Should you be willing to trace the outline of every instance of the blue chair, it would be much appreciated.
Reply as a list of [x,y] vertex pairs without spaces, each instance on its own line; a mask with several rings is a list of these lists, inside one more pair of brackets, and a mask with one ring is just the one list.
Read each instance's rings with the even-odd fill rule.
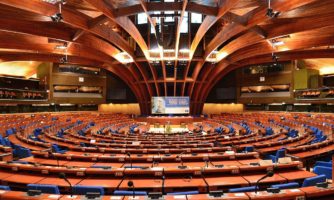
[[299,188],[299,184],[296,182],[291,182],[289,183],[279,184],[271,185],[271,188],[285,189],[298,188]]
[[195,190],[196,191],[189,191],[177,192],[167,193],[167,195],[192,195],[199,194],[199,191]]
[[4,190],[9,191],[11,190],[9,186],[0,185],[0,190]]
[[315,163],[315,167],[318,166],[328,167],[332,167],[332,161],[327,162],[323,161],[318,161]]
[[55,153],[58,153],[63,154],[67,151],[65,150],[61,150],[59,146],[55,144],[52,144],[52,148]]
[[254,147],[252,146],[246,146],[244,151],[247,152],[253,152],[254,151]]
[[302,187],[314,186],[318,183],[325,182],[326,180],[326,176],[324,175],[320,175],[318,176],[317,176],[305,179],[302,185]]
[[332,169],[331,167],[317,166],[313,169],[313,172],[318,175],[325,175],[327,179],[332,179]]
[[256,190],[256,186],[250,186],[248,187],[234,188],[229,189],[228,192],[231,193],[247,192],[252,192]]
[[43,193],[54,194],[60,194],[59,189],[57,185],[51,185],[35,184],[28,184],[27,187],[28,190],[39,190]]
[[278,159],[284,157],[285,157],[285,151],[287,150],[283,149],[281,149],[277,151],[275,155],[269,155],[269,158],[273,160],[272,161],[273,163],[277,163]]
[[[113,194],[119,196],[128,196],[133,195],[133,191],[123,190],[115,190]],[[135,196],[147,196],[147,192],[145,191],[134,191]]]
[[100,195],[104,195],[104,188],[101,186],[86,186],[77,185],[73,186],[73,193],[79,195],[86,195],[86,193],[92,192],[96,193],[100,193]]

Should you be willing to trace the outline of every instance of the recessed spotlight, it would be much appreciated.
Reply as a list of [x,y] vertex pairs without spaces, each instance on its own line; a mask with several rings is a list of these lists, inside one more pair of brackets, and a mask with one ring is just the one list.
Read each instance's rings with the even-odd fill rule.
[[53,15],[49,18],[51,18],[53,22],[61,22],[63,19],[63,17],[61,13],[57,13]]

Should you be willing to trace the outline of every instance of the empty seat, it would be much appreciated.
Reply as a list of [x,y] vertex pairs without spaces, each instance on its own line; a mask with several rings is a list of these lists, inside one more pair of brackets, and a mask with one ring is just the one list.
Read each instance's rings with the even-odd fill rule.
[[320,166],[316,166],[313,171],[315,173],[318,175],[325,175],[327,179],[332,179],[332,168],[330,167]]
[[279,184],[271,185],[272,188],[285,189],[298,188],[299,186],[300,185],[296,182],[291,182],[289,183]]
[[120,190],[115,190],[113,194],[115,195],[122,196],[127,196],[135,194],[133,195],[137,196],[147,196],[147,192],[145,191],[136,191]]
[[256,190],[256,186],[250,186],[248,187],[233,188],[232,188],[227,191],[231,193],[248,192],[251,192]]
[[59,189],[57,185],[48,185],[44,184],[46,185],[40,184],[28,184],[27,187],[28,190],[39,190],[43,193],[56,194],[60,194]]
[[73,193],[79,195],[86,195],[88,193],[92,192],[96,193],[100,193],[100,195],[104,195],[104,188],[101,186],[86,186],[77,185],[73,186]]
[[324,175],[320,175],[318,176],[317,176],[305,179],[302,185],[302,187],[314,186],[318,183],[325,182],[326,180],[326,176]]

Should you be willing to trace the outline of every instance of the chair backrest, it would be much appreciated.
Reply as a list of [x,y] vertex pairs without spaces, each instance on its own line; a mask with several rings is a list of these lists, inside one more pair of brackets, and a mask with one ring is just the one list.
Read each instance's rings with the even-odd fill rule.
[[316,166],[313,171],[315,173],[318,175],[325,175],[327,179],[332,179],[332,167],[320,166]]
[[276,156],[277,160],[279,158],[285,157],[285,149],[281,149],[276,152]]
[[271,185],[271,188],[285,189],[298,188],[299,188],[299,184],[296,182],[291,182],[289,183],[279,184]]
[[9,191],[11,190],[9,186],[0,185],[0,190],[4,190]]
[[325,182],[326,180],[326,176],[324,175],[321,175],[317,176],[305,179],[302,185],[302,187],[313,186],[314,186],[318,183]]
[[74,186],[73,187],[73,193],[79,195],[87,195],[85,194],[89,192],[100,193],[102,195],[104,195],[104,188],[101,186],[86,186],[76,185]]
[[190,195],[199,194],[199,191],[195,190],[193,191],[187,191],[177,192],[167,193],[167,195]]
[[[113,194],[115,195],[122,196],[133,195],[133,191],[123,190],[115,190]],[[134,191],[134,194],[137,196],[147,196],[147,192],[145,191]]]
[[28,184],[27,187],[28,190],[39,190],[43,193],[54,194],[60,194],[59,189],[57,185],[51,185],[35,184]]
[[254,151],[254,147],[252,146],[246,146],[245,149],[246,152],[253,152]]
[[256,190],[256,186],[250,186],[248,187],[234,188],[228,190],[228,192],[232,193],[247,192],[251,192]]

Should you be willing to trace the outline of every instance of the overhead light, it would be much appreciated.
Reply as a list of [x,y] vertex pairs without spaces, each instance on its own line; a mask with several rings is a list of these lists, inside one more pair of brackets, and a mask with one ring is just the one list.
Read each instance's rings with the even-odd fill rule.
[[53,22],[61,22],[63,19],[63,17],[61,13],[57,13],[53,15],[49,18],[51,18]]
[[55,49],[61,50],[63,50],[67,49],[67,44],[62,44],[64,45],[57,45],[56,44]]
[[272,40],[271,41],[272,45],[275,46],[281,46],[285,44],[284,41],[279,41],[275,39],[274,39]]
[[67,56],[62,57],[60,59],[60,63],[64,64],[68,62]]
[[66,0],[43,0],[43,2],[50,3],[50,4],[54,4],[59,3],[66,4]]
[[115,57],[118,61],[124,64],[130,63],[134,61],[132,57],[126,52],[121,52],[117,54],[116,53]]
[[271,7],[271,0],[268,0],[268,8],[266,13],[266,17],[267,16],[271,18],[277,18],[279,16],[280,12],[278,11],[273,10]]
[[184,53],[189,53],[190,51],[190,49],[180,49],[179,52]]
[[224,52],[219,52],[216,56],[217,61],[219,61],[223,59],[227,56],[228,56],[228,53]]

